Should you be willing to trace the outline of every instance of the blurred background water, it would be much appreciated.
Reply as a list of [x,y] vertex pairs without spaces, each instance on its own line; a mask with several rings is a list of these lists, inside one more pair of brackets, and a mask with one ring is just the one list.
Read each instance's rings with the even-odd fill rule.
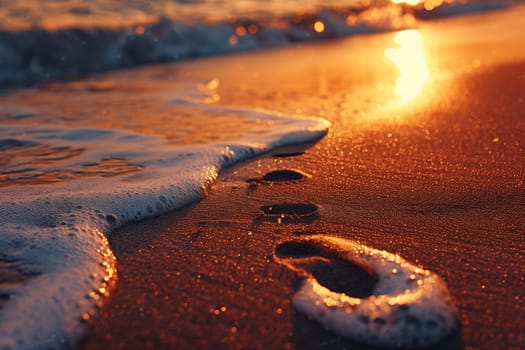
[[512,6],[520,2],[515,0],[363,0],[329,1],[311,0],[306,1],[250,0],[235,1],[227,0],[160,0],[156,1],[136,0],[107,0],[85,1],[38,0],[16,1],[0,0],[0,87],[27,85],[51,79],[76,77],[95,72],[150,63],[164,62],[223,53],[266,48],[307,41],[415,27],[419,20]]

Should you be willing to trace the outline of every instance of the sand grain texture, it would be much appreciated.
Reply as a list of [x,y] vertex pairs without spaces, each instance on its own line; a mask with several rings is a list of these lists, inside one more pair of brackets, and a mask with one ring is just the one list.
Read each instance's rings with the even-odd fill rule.
[[[200,76],[219,79],[220,103],[262,107],[286,112],[319,115],[333,122],[330,134],[303,154],[291,157],[267,157],[226,170],[205,200],[180,212],[132,225],[113,235],[110,240],[119,265],[119,284],[107,307],[103,309],[81,349],[116,348],[226,348],[367,349],[324,330],[292,309],[291,300],[300,282],[300,277],[274,260],[277,245],[299,235],[326,234],[347,237],[372,247],[395,253],[440,275],[447,283],[461,313],[461,332],[435,348],[460,349],[521,349],[525,347],[525,99],[525,67],[524,34],[519,23],[523,10],[478,15],[425,24],[421,31],[429,68],[434,77],[419,97],[404,106],[395,106],[394,86],[398,70],[384,55],[384,49],[393,46],[393,33],[361,37],[264,52],[222,57],[177,64],[180,76]],[[312,220],[259,220],[261,207],[284,203],[314,204],[319,208]],[[245,182],[276,170],[296,169],[311,176],[301,181],[276,183]],[[325,269],[328,284],[338,280],[336,267]],[[362,284],[364,274],[353,283]],[[162,71],[163,67],[144,68]]]

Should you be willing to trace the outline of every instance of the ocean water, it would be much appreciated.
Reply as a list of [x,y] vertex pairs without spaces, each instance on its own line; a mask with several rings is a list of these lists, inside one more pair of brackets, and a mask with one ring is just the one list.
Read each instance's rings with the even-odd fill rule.
[[[168,96],[158,96],[150,91],[126,93],[122,88],[113,93],[105,85],[105,93],[94,93],[93,100],[82,105],[110,103],[103,108],[108,113],[119,114],[127,125],[123,128],[109,116],[103,121],[85,114],[65,116],[51,111],[26,111],[6,106],[1,109],[0,146],[1,153],[0,190],[0,272],[4,275],[0,282],[0,345],[4,348],[26,348],[69,347],[84,334],[84,322],[93,316],[96,308],[115,280],[115,261],[106,239],[107,234],[127,223],[162,214],[201,199],[222,168],[282,146],[313,141],[327,133],[329,123],[319,118],[296,118],[262,110],[212,106],[207,103],[213,97],[213,82],[206,84],[186,82],[172,85]],[[166,114],[154,122],[148,113],[133,117],[129,111],[145,100],[163,108]],[[71,85],[63,95],[73,103],[77,92]],[[94,89],[89,84],[82,89]],[[80,98],[90,98],[80,93]]]
[[[22,103],[0,105],[0,296],[0,348],[5,349],[63,348],[72,346],[85,334],[86,324],[103,302],[116,280],[115,259],[107,242],[107,236],[125,224],[174,210],[201,199],[222,168],[284,146],[314,142],[328,133],[329,123],[317,117],[291,116],[259,109],[222,106],[216,103],[218,81],[149,79],[141,81],[129,69],[118,79],[89,79],[88,74],[108,70],[238,51],[261,49],[300,42],[412,27],[423,19],[510,6],[516,2],[488,1],[428,1],[412,5],[382,1],[177,1],[125,1],[121,0],[77,1],[31,1],[17,2],[0,0],[0,86],[7,95],[10,89],[39,84],[31,108],[25,108]],[[423,342],[434,343],[457,327],[455,310],[442,281],[393,255],[364,247],[356,248],[349,242],[328,241],[315,244],[334,246],[347,251],[352,261],[363,261],[389,281],[393,269],[399,269],[400,277],[375,294],[389,306],[400,293],[406,293],[404,304],[421,311],[415,315],[431,316],[436,307],[445,321]],[[354,318],[371,310],[363,305],[360,314],[352,314],[344,297],[330,294],[309,279],[295,298],[296,307],[324,323],[339,325],[357,324]],[[329,297],[342,308],[333,318],[325,319],[317,301]],[[393,329],[379,344],[396,346],[401,329]],[[404,285],[413,273],[418,276],[413,289]],[[362,333],[346,335],[374,345]],[[388,310],[380,310],[383,316],[388,317]],[[53,81],[75,79],[58,84]],[[69,101],[65,106],[55,101]],[[168,74],[159,69],[158,75]]]
[[406,0],[417,5],[411,6],[400,0],[293,1],[261,0],[230,1],[226,0],[160,0],[156,1],[136,0],[106,0],[88,1],[30,0],[21,2],[0,0],[0,87],[27,85],[52,79],[77,77],[96,72],[151,63],[172,61],[222,53],[259,49],[315,40],[414,27],[420,19],[500,8],[517,3],[521,0],[490,0]]

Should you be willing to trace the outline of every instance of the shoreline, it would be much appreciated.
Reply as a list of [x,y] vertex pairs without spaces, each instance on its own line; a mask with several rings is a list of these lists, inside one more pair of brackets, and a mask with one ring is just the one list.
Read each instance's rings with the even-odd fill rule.
[[[218,91],[222,104],[250,104],[287,113],[304,113],[328,118],[333,126],[329,134],[305,153],[294,157],[266,157],[225,170],[204,200],[182,211],[129,226],[109,237],[119,265],[119,282],[110,302],[102,311],[80,349],[124,348],[130,345],[147,348],[159,347],[298,348],[368,348],[348,342],[324,330],[293,310],[290,302],[299,282],[298,276],[275,261],[276,246],[294,237],[324,233],[350,238],[371,247],[395,253],[444,277],[461,313],[461,333],[438,347],[489,349],[501,347],[518,350],[525,342],[525,322],[524,231],[525,223],[524,146],[519,138],[525,133],[522,111],[525,103],[519,92],[525,90],[525,52],[517,46],[523,35],[514,31],[497,34],[513,39],[505,43],[493,40],[491,31],[506,22],[505,14],[482,14],[470,19],[470,28],[455,21],[440,34],[433,24],[420,30],[424,38],[433,35],[429,50],[441,61],[428,59],[439,77],[406,107],[389,106],[396,72],[381,53],[394,34],[384,34],[323,44],[190,62],[178,67],[183,75],[214,76],[222,83]],[[260,221],[261,207],[283,203],[315,204],[318,208],[316,218],[292,222]],[[296,169],[311,176],[305,180],[285,183],[247,183],[246,179],[259,178],[272,171]],[[467,34],[481,29],[484,19],[494,24],[474,41]],[[444,43],[445,37],[454,31],[462,33],[450,43]],[[324,55],[321,63],[315,52],[321,48]],[[343,64],[352,56],[351,67]],[[370,82],[356,89],[366,78]]]
[[[118,348],[193,348],[372,348],[340,338],[291,306],[305,276],[314,276],[331,290],[362,298],[373,292],[376,275],[332,253],[305,242],[312,236],[334,236],[393,253],[444,278],[460,312],[461,331],[433,348],[471,349],[522,348],[525,344],[525,230],[525,169],[524,120],[525,92],[524,8],[428,22],[415,30],[368,35],[105,73],[78,81],[57,83],[0,94],[9,126],[19,123],[30,130],[50,122],[58,129],[62,126],[105,128],[112,135],[132,131],[143,152],[154,152],[157,140],[175,145],[227,141],[241,129],[247,132],[240,144],[257,148],[265,129],[275,126],[271,114],[318,116],[331,122],[330,133],[305,151],[281,150],[223,170],[211,188],[207,188],[219,165],[230,164],[222,152],[206,183],[193,191],[205,199],[178,212],[125,226],[109,235],[110,251],[100,231],[104,251],[73,239],[86,254],[116,255],[119,275],[115,291],[105,284],[113,273],[113,265],[92,258],[93,270],[107,269],[103,284],[85,298],[83,283],[96,281],[96,273],[87,280],[63,278],[71,289],[31,288],[33,276],[46,286],[46,261],[37,263],[43,270],[5,260],[0,267],[8,274],[2,285],[19,284],[37,295],[33,300],[52,300],[65,307],[56,319],[62,323],[51,332],[54,322],[39,323],[38,307],[21,314],[22,298],[2,304],[17,292],[0,295],[0,309],[7,305],[17,317],[3,316],[19,323],[19,329],[31,328],[23,315],[35,315],[33,331],[65,346],[70,324],[82,333],[84,325],[76,322],[79,304],[97,304],[101,312],[80,313],[90,329],[79,349]],[[142,170],[141,162],[99,162],[77,164],[74,174],[97,175],[89,185],[112,183],[99,176]],[[154,179],[173,187],[182,174],[168,161],[174,150],[152,154],[149,160],[167,165]],[[61,230],[75,215],[59,224],[28,209],[39,233],[71,234],[76,228]],[[98,209],[88,213],[97,224],[86,231],[109,230],[118,218],[111,209]],[[69,246],[65,254],[43,254],[68,268],[77,256]],[[155,213],[150,205],[123,216],[132,221]],[[61,148],[50,148],[41,161],[62,160]],[[113,209],[130,203],[110,190]],[[305,126],[300,133],[285,134],[293,141],[316,130]],[[235,144],[223,148],[232,157],[244,155]],[[80,297],[62,298],[53,291],[67,294],[76,287]],[[141,186],[130,177],[125,180],[133,193]],[[159,192],[158,214],[168,199]],[[9,243],[7,256],[17,256],[16,246]],[[49,243],[50,249],[70,241],[61,240]],[[74,189],[86,182],[63,182]],[[4,339],[23,346],[22,342],[4,334]],[[15,199],[17,188],[2,192]],[[42,186],[35,189],[43,193],[57,187]],[[54,314],[54,304],[37,302],[50,310]],[[83,153],[80,145],[67,156]],[[284,129],[295,121],[282,119]],[[96,145],[83,148],[98,150],[102,140]],[[193,97],[201,109],[192,109]],[[30,226],[27,215],[19,221]],[[153,175],[146,192],[154,185]],[[37,244],[25,248],[42,248]]]

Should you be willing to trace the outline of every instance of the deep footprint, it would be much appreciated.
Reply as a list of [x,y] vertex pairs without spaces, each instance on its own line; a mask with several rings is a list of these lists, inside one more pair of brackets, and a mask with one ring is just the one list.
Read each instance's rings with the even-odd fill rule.
[[272,171],[260,178],[252,179],[247,180],[247,182],[270,183],[293,182],[302,181],[310,176],[298,170],[288,169],[283,170],[278,170]]
[[[282,243],[276,249],[275,257],[277,261],[300,274],[305,279],[293,299],[293,304],[296,309],[317,321],[326,328],[351,340],[369,345],[402,348],[426,347],[436,344],[459,330],[458,312],[444,282],[434,273],[415,266],[397,255],[364,246],[350,240],[334,237],[317,235],[308,237],[299,237]],[[356,293],[356,284],[368,282],[368,287]],[[354,282],[346,282],[347,278]]]
[[358,266],[347,261],[336,257],[324,256],[323,251],[312,245],[302,242],[291,241],[280,244],[276,250],[276,255],[283,262],[286,258],[286,265],[299,272],[306,272],[306,275],[311,274],[322,286],[339,293],[344,293],[351,296],[359,298],[363,298],[371,295],[376,281],[376,276],[372,275]]

